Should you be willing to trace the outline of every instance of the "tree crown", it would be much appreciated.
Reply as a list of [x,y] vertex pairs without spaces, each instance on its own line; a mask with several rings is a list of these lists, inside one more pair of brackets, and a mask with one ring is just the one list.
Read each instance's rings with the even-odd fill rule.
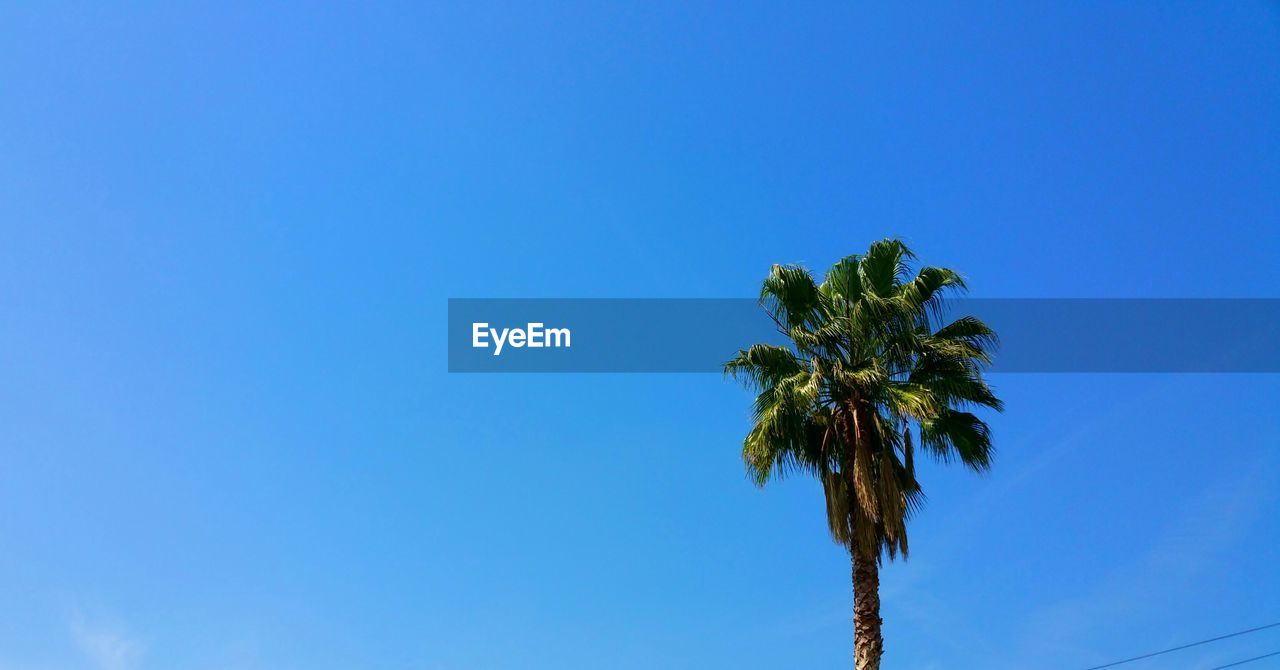
[[906,521],[924,500],[913,463],[916,446],[942,462],[958,462],[978,472],[990,468],[993,451],[989,427],[970,410],[982,407],[1000,410],[1004,407],[982,375],[998,342],[995,332],[974,316],[945,321],[945,298],[966,291],[964,280],[952,269],[925,266],[913,272],[914,254],[899,240],[887,239],[873,243],[865,254],[848,256],[831,267],[820,284],[801,266],[775,265],[761,286],[760,303],[791,346],[755,345],[741,351],[724,365],[725,372],[757,393],[753,408],[753,426],[744,441],[743,458],[749,474],[758,485],[792,472],[810,473],[823,483],[829,527],[834,540],[867,557],[907,555]]

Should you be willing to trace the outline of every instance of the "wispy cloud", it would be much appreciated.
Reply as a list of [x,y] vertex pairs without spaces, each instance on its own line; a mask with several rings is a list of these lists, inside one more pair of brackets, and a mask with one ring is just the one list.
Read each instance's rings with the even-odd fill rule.
[[132,670],[140,666],[145,650],[143,643],[119,629],[85,621],[83,617],[75,615],[70,623],[71,633],[78,648],[90,660],[94,667],[103,670]]
[[1264,454],[1243,464],[1236,474],[1185,500],[1180,520],[1170,526],[1148,551],[1098,582],[1093,589],[1075,597],[1048,604],[1029,618],[1021,650],[1029,657],[1043,657],[1046,650],[1062,655],[1071,652],[1082,658],[1088,657],[1082,641],[1096,638],[1100,627],[1114,625],[1115,620],[1140,619],[1175,608],[1188,589],[1202,588],[1201,579],[1217,565],[1224,564],[1254,524],[1274,503],[1276,478],[1268,456]]

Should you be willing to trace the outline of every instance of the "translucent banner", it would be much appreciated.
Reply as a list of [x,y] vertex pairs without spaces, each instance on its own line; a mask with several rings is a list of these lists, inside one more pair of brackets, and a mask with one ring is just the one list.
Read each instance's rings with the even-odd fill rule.
[[[754,299],[450,299],[448,306],[448,370],[461,373],[596,372],[720,372],[722,364],[739,350],[758,342],[786,344],[786,340]],[[948,305],[948,318],[970,315],[983,319],[999,334],[1001,343],[991,372],[1280,372],[1280,299],[956,299]]]

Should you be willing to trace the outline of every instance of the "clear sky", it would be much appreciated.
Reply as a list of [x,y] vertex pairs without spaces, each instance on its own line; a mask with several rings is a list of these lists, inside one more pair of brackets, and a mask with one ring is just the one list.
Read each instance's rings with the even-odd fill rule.
[[[1280,297],[1280,11],[1274,3],[1246,2],[964,3],[848,8],[844,4],[469,3],[304,9],[280,3],[137,3],[113,10],[88,3],[10,2],[0,7],[0,666],[3,670],[286,669],[841,668],[851,661],[848,558],[826,538],[819,490],[803,479],[755,490],[738,461],[750,395],[714,375],[446,375],[446,297],[721,297],[753,295],[771,262],[800,262],[817,269],[881,236],[900,235],[929,262],[959,268],[982,297]],[[1000,456],[989,477],[931,469],[924,474],[930,505],[913,526],[911,561],[884,571],[887,668],[1078,668],[1280,619],[1280,377],[1261,375],[998,375],[1008,413],[993,419]],[[1280,649],[1280,628],[1129,668],[1202,668]]]

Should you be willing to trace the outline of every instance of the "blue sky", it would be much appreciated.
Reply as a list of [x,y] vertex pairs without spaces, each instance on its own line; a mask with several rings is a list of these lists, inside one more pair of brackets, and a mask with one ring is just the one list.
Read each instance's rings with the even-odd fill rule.
[[[136,3],[125,9],[53,1],[0,7],[0,667],[4,670],[286,668],[710,668],[848,667],[851,637],[847,557],[825,537],[819,491],[800,479],[754,490],[737,460],[750,396],[713,375],[446,375],[444,315],[447,297],[720,297],[752,295],[771,262],[799,262],[818,269],[884,235],[901,236],[929,262],[962,269],[980,297],[1280,297],[1280,12],[1273,3],[953,3],[893,7],[459,3],[450,7]],[[913,526],[911,561],[883,575],[888,662],[892,668],[1078,668],[1280,619],[1280,430],[1275,423],[1280,378],[1263,375],[999,375],[1008,413],[993,419],[1001,455],[990,476],[928,470],[929,507]],[[1280,649],[1280,628],[1129,668],[1202,668]]]

